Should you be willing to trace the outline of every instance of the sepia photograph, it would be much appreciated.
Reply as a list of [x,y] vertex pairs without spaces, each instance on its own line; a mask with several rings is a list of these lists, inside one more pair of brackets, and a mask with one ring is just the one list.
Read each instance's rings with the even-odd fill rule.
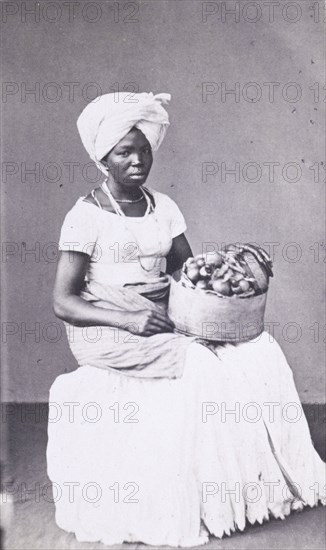
[[325,293],[326,9],[325,0],[0,0],[1,44],[1,434],[0,471],[1,549],[12,550],[165,550],[323,550],[326,545],[326,310]]

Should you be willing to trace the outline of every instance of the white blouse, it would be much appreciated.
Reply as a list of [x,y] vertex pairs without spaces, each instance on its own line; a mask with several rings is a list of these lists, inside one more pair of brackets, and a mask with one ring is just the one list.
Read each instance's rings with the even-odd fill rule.
[[87,279],[101,284],[120,285],[148,282],[160,276],[163,260],[170,251],[173,238],[185,232],[187,228],[183,215],[175,202],[165,194],[149,189],[155,200],[155,211],[141,217],[123,217],[102,209],[91,203],[84,201],[84,197],[80,197],[66,216],[60,233],[59,249],[65,251],[77,251],[87,253],[90,257]]

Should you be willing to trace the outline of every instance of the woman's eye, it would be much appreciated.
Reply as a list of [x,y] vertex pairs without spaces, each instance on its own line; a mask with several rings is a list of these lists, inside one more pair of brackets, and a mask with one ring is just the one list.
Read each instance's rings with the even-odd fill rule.
[[127,153],[129,152],[126,151],[119,153],[119,156],[121,156],[125,157],[129,154]]

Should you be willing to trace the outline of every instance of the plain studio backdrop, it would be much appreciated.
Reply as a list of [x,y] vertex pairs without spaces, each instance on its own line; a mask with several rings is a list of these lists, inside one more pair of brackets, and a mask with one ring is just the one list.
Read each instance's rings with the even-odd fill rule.
[[295,2],[240,2],[163,1],[144,0],[137,2],[2,2],[3,54],[4,80],[2,95],[3,176],[2,261],[4,272],[2,344],[5,373],[3,397],[7,401],[47,401],[49,387],[57,375],[74,370],[77,366],[69,350],[63,325],[52,313],[51,298],[56,266],[56,244],[64,216],[79,197],[88,193],[99,181],[77,134],[76,119],[85,105],[99,93],[118,91],[168,92],[172,94],[169,110],[171,126],[155,159],[147,185],[168,194],[177,201],[188,222],[187,236],[196,254],[209,244],[210,249],[229,242],[256,242],[273,252],[275,276],[270,285],[266,321],[281,345],[293,370],[300,396],[304,402],[322,402],[324,398],[324,343],[325,331],[323,282],[324,262],[324,146],[324,58],[322,2],[299,1]]

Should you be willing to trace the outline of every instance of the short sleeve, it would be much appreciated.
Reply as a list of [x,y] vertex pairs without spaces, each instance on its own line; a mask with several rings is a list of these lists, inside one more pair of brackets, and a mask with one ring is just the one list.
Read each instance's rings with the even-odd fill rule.
[[171,235],[173,239],[174,238],[182,234],[186,231],[187,227],[184,216],[176,203],[168,196],[168,201],[167,205],[170,222]]
[[73,251],[82,252],[92,256],[96,245],[97,237],[97,227],[95,217],[90,214],[90,209],[87,204],[81,204],[81,202],[77,202],[75,206],[68,212],[65,218],[61,229],[59,241],[59,250],[66,251]]

